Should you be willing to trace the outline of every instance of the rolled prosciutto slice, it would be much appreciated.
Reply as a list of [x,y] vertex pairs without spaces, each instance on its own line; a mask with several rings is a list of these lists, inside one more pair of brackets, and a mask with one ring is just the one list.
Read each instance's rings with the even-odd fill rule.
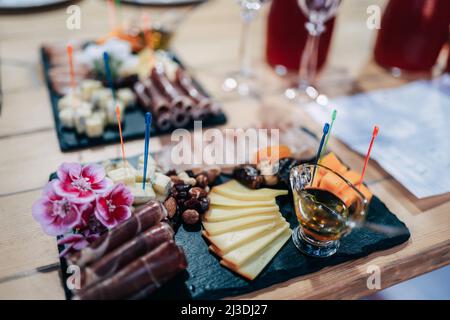
[[82,287],[90,286],[91,285],[115,274],[128,264],[130,263],[159,246],[159,245],[172,239],[174,234],[173,230],[168,224],[163,222],[152,227],[135,238],[126,242],[99,260],[86,267],[81,274]]
[[163,66],[159,64],[151,70],[151,78],[158,88],[168,99],[171,105],[171,109],[176,108],[185,111],[189,111],[192,107],[191,100],[187,97],[185,93],[172,84],[165,74]]
[[113,276],[102,281],[92,286],[80,291],[74,299],[92,300],[119,299],[129,297],[139,292],[147,287],[154,291],[170,279],[166,275],[175,275],[183,270],[187,268],[187,262],[183,250],[177,246],[173,240],[171,240],[162,244],[155,249],[125,267]]
[[89,246],[80,251],[74,253],[67,258],[69,263],[77,265],[82,268],[88,264],[98,260],[110,252],[142,232],[155,225],[167,217],[167,212],[164,206],[159,201],[151,201],[137,209],[135,213],[127,220],[103,235],[96,240]]

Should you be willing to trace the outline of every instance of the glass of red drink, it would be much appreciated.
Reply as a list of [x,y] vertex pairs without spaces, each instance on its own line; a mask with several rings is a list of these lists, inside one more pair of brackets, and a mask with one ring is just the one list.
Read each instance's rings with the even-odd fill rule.
[[450,1],[446,0],[390,0],[385,10],[381,23],[381,29],[379,30],[374,52],[375,61],[380,65],[393,71],[393,73],[398,75],[405,71],[411,73],[430,73],[437,60],[440,52],[448,38],[450,19]]
[[308,32],[308,38],[304,49],[301,58],[299,70],[298,82],[296,86],[286,89],[284,94],[286,98],[300,102],[315,100],[319,97],[318,91],[313,84],[317,73],[319,48],[319,44],[320,38],[326,29],[325,23],[334,17],[340,4],[341,0],[298,0],[298,4],[301,10],[309,20],[305,23],[305,27]]
[[[300,65],[300,60],[308,38],[308,31],[303,27],[308,20],[298,5],[297,0],[273,0],[269,12],[267,25],[266,60],[268,64],[277,70],[283,70],[289,72],[298,72]],[[322,68],[326,61],[330,45],[335,19],[334,17],[325,23],[326,30],[320,38],[319,43],[317,66],[317,73]]]

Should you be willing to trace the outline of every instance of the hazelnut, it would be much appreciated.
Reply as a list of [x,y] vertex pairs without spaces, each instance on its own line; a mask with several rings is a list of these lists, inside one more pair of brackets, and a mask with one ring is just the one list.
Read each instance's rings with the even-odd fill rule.
[[164,205],[167,210],[168,216],[169,218],[173,218],[175,215],[177,211],[177,202],[175,198],[174,197],[170,197],[165,200]]
[[199,187],[195,187],[189,190],[190,197],[197,199],[202,198],[207,196],[207,192],[203,189]]
[[197,185],[198,186],[204,188],[207,186],[208,186],[209,182],[207,175],[204,173],[197,175],[196,179]]
[[193,209],[187,209],[189,210],[185,210],[182,214],[182,218],[185,224],[191,225],[196,224],[199,220],[200,217],[198,211],[197,211]]

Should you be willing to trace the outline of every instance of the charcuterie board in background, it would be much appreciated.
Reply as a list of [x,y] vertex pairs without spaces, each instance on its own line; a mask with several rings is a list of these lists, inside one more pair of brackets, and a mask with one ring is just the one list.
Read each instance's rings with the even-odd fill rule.
[[[50,73],[51,65],[48,54],[44,48],[41,48],[41,56],[45,77],[47,84],[55,123],[55,127],[61,151],[68,151],[96,146],[117,143],[120,141],[119,133],[117,129],[117,125],[110,124],[105,127],[103,133],[97,137],[89,137],[85,134],[79,134],[76,130],[65,128],[59,116],[58,101],[62,98],[55,89],[51,82]],[[145,132],[145,126],[143,125],[145,120],[145,110],[140,106],[137,100],[134,106],[127,108],[123,114],[122,124],[123,138],[128,140],[144,138]],[[211,114],[202,120],[202,127],[218,126],[226,123],[227,119],[225,114],[219,109],[213,114]],[[178,128],[192,129],[193,125],[193,121],[189,121],[187,124],[180,127],[171,126],[165,129],[158,128],[153,124],[151,128],[151,135],[155,136],[169,133]],[[183,64],[172,52],[165,52],[181,69],[185,69]],[[201,93],[207,97],[209,96],[200,84],[194,79],[192,79],[194,85]]]

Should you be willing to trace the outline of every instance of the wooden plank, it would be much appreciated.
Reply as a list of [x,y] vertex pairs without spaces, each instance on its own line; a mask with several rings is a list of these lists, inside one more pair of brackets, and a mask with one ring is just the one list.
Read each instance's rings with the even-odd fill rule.
[[0,299],[3,300],[44,300],[60,300],[65,299],[58,271],[47,273],[41,273],[31,276],[22,278],[12,281],[5,282],[0,284]]
[[53,130],[54,124],[53,118],[46,88],[41,87],[37,89],[27,90],[26,95],[22,91],[18,91],[11,93],[6,93],[4,97],[4,102],[0,119],[0,139],[14,135],[21,134],[30,133],[34,131]]
[[59,261],[56,243],[56,238],[45,234],[38,223],[32,218],[31,211],[31,204],[41,196],[41,190],[38,190],[0,198],[0,213],[2,217],[2,222],[0,225],[0,255],[2,259],[0,271],[0,278],[46,265]]

